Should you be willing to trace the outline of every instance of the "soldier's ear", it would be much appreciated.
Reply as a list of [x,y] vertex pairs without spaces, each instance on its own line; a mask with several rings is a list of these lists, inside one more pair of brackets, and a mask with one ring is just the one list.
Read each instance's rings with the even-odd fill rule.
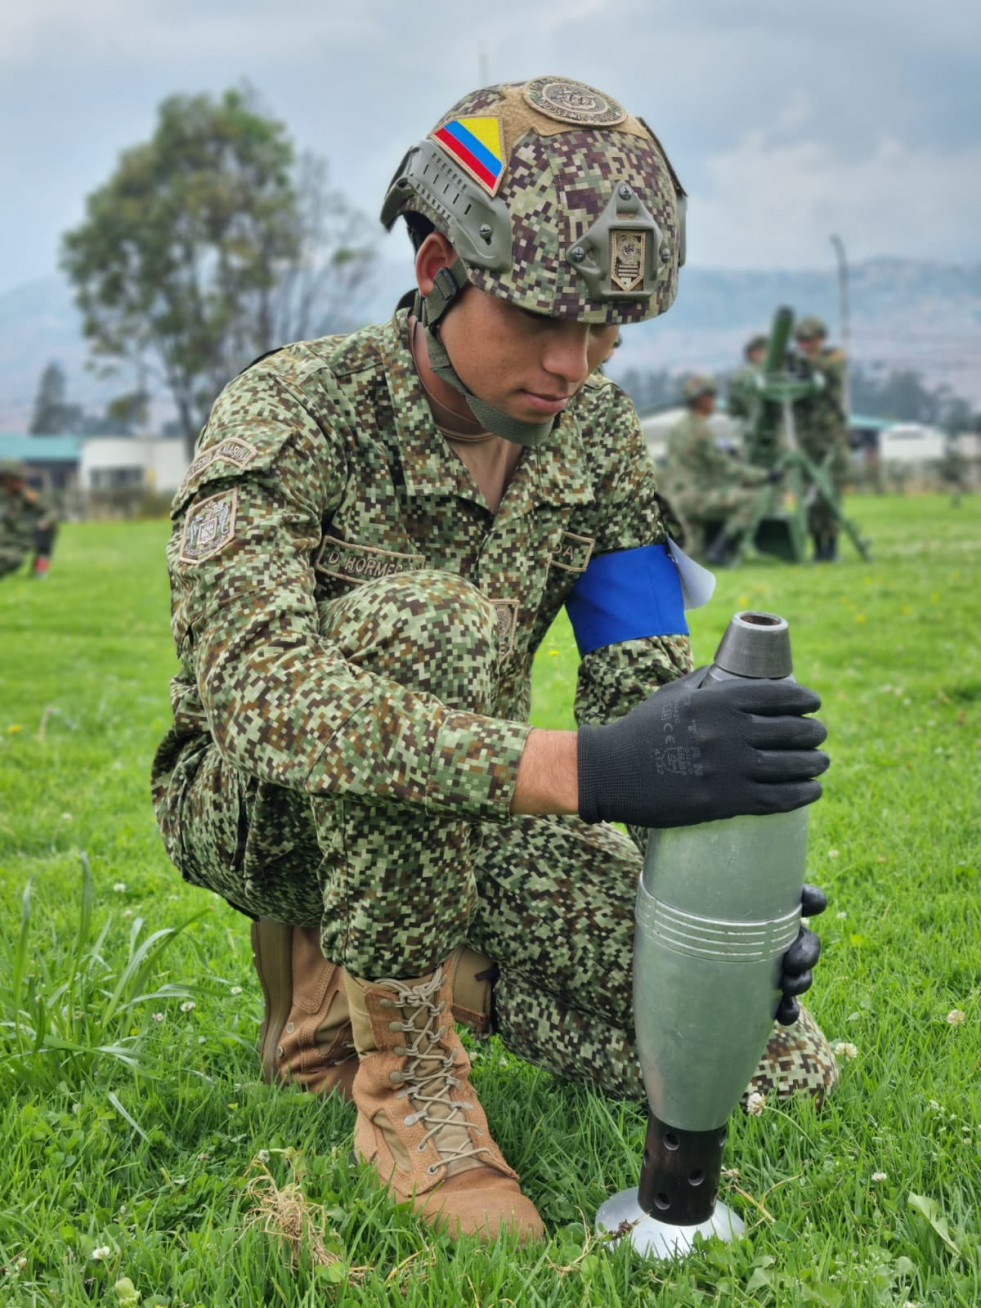
[[444,235],[438,232],[431,232],[421,244],[415,258],[415,270],[418,289],[424,298],[432,292],[437,273],[443,268],[449,268],[456,262],[457,256],[454,247]]

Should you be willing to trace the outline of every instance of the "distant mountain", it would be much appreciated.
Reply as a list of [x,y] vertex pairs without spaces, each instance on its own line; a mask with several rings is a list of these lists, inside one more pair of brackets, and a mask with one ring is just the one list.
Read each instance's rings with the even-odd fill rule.
[[[850,269],[851,354],[860,363],[917,369],[931,385],[944,384],[981,406],[981,263],[965,265],[881,258],[860,262]],[[685,267],[681,272],[679,297],[667,316],[626,329],[610,370],[615,376],[630,367],[723,371],[738,366],[747,336],[767,328],[777,305],[790,305],[799,316],[816,313],[827,321],[834,341],[840,340],[838,285],[835,271],[737,271]],[[96,411],[132,384],[125,376],[104,382],[86,370],[87,348],[68,285],[58,276],[22,284],[0,296],[0,430],[23,430],[29,424],[40,374],[51,360],[59,361],[67,372],[69,400]],[[380,259],[361,317],[366,321],[385,319],[410,281],[410,266],[407,260]],[[157,413],[166,414],[165,397],[161,397]]]
[[[981,405],[981,264],[958,265],[894,259],[872,259],[851,267],[849,279],[851,357],[864,365],[916,369],[931,386],[945,384],[977,405]],[[678,300],[665,317],[625,330],[622,346],[611,365],[613,376],[629,367],[728,370],[741,364],[743,346],[750,335],[768,328],[777,305],[789,305],[798,317],[815,313],[827,322],[833,343],[842,341],[837,272],[789,271],[750,272],[686,268],[681,271]]]

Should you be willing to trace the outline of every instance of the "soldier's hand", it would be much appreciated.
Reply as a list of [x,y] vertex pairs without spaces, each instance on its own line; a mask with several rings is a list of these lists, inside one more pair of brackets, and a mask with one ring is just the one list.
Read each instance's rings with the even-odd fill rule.
[[693,824],[744,814],[787,812],[815,801],[822,793],[817,777],[829,766],[829,757],[818,748],[827,735],[823,723],[807,716],[821,706],[818,695],[795,682],[745,679],[708,680],[705,667],[662,687],[624,717],[607,725],[581,728],[578,735],[579,814],[587,823],[603,820],[660,828]]
[[[784,956],[782,962],[781,988],[783,993],[775,1018],[780,1024],[790,1026],[799,1018],[800,1006],[796,998],[810,988],[813,980],[812,971],[820,956],[821,948],[820,938],[802,922],[797,938]],[[806,884],[802,888],[801,901],[803,918],[811,918],[823,912],[827,905],[827,898],[819,888]]]

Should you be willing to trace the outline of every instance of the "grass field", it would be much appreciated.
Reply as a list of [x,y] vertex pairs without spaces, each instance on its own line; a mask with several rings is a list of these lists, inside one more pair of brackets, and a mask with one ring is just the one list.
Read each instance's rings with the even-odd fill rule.
[[[875,561],[863,564],[848,547],[840,566],[788,568],[759,561],[722,576],[713,603],[691,616],[698,661],[709,661],[731,611],[748,605],[778,611],[791,621],[798,676],[821,692],[834,763],[812,817],[809,874],[832,898],[822,929],[825,951],[809,1003],[831,1039],[843,1042],[841,1089],[819,1116],[806,1103],[733,1119],[724,1197],[746,1220],[751,1236],[733,1245],[705,1244],[683,1265],[651,1264],[596,1243],[587,1232],[600,1201],[636,1180],[646,1116],[517,1062],[494,1041],[479,1047],[474,1078],[498,1140],[548,1224],[549,1243],[531,1250],[429,1239],[405,1212],[392,1210],[350,1158],[351,1108],[260,1084],[254,1049],[260,1006],[244,920],[216,899],[186,887],[165,859],[149,805],[147,777],[151,754],[168,721],[167,682],[173,670],[162,559],[166,523],[86,524],[65,527],[48,583],[11,578],[0,585],[0,1305],[58,1305],[429,1305],[938,1305],[981,1304],[981,909],[979,905],[978,725],[981,718],[981,501],[885,497],[850,503],[875,547]],[[535,722],[569,726],[575,652],[564,622],[552,631],[536,662]],[[302,1192],[311,1229],[293,1245],[262,1212],[272,1178],[284,1202]]]

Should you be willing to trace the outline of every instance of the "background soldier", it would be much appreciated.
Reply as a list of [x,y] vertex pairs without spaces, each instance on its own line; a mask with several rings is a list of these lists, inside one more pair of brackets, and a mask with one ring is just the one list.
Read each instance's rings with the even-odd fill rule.
[[[491,1137],[452,1016],[486,1032],[492,1024],[516,1053],[614,1094],[643,1097],[631,1012],[633,905],[641,856],[614,820],[644,828],[799,807],[817,797],[825,764],[814,694],[798,686],[730,684],[689,694],[691,658],[676,569],[667,551],[651,465],[631,403],[597,368],[622,326],[665,312],[675,297],[685,195],[654,136],[609,97],[575,82],[544,78],[476,92],[455,106],[400,164],[381,211],[386,227],[403,215],[414,241],[416,286],[388,325],[284,348],[250,367],[219,396],[177,500],[168,555],[180,672],[173,685],[174,722],[153,763],[154,802],[168,851],[188,881],[212,888],[252,918],[256,960],[267,1004],[261,1047],[266,1075],[354,1097],[356,1150],[395,1198],[451,1232],[540,1234],[541,1220]],[[570,611],[582,654],[574,732],[531,730],[528,713],[533,655],[563,603]],[[755,1088],[822,1095],[835,1081],[834,1057],[805,1013],[796,1025],[775,1031]],[[692,747],[682,772],[658,771],[656,743],[668,722]],[[816,938],[806,935],[784,963],[786,991],[806,989]]]
[[759,504],[759,488],[770,479],[764,470],[748,467],[718,447],[709,419],[716,409],[717,385],[711,377],[698,375],[686,379],[682,394],[689,411],[668,432],[665,490],[672,506],[678,513],[686,527],[686,541],[694,553],[703,553],[707,562],[723,567],[734,560],[744,533],[753,523]]
[[[797,322],[794,333],[798,355],[798,365],[803,371],[820,374],[824,386],[794,403],[794,413],[796,436],[802,450],[814,463],[826,463],[840,506],[850,465],[850,441],[843,401],[845,369],[845,357],[842,351],[825,347],[827,328],[821,319],[809,315]],[[832,506],[812,489],[809,496],[808,511],[808,530],[813,540],[815,561],[831,562],[837,560],[839,523]]]
[[17,571],[30,553],[35,553],[34,575],[38,577],[46,576],[56,525],[56,517],[53,510],[38,492],[28,485],[26,467],[20,461],[6,460],[0,463],[0,576]]
[[757,334],[749,339],[744,348],[745,365],[734,374],[729,383],[726,405],[728,413],[731,417],[745,421],[753,415],[758,395],[756,379],[765,362],[768,339],[765,334]]

